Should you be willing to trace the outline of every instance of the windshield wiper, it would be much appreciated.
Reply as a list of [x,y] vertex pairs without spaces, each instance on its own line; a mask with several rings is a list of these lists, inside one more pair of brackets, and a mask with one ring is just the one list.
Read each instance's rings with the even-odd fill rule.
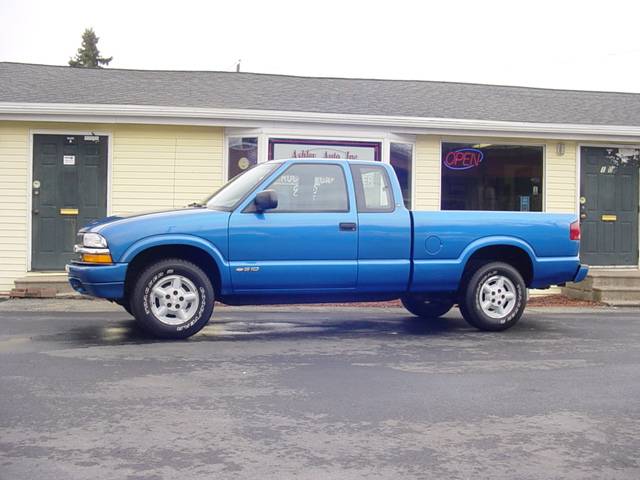
[[189,208],[204,208],[205,206],[203,203],[199,202],[193,202],[189,204],[186,206]]

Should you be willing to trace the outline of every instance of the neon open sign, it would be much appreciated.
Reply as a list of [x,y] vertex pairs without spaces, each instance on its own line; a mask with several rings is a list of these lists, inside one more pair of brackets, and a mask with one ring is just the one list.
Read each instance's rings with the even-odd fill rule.
[[483,152],[477,149],[471,148],[462,148],[449,152],[444,159],[444,165],[448,168],[454,170],[465,170],[477,167],[483,160]]

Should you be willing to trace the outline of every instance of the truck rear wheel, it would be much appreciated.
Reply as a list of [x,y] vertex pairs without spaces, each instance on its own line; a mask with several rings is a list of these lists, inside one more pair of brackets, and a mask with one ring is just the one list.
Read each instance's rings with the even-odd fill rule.
[[401,299],[402,304],[408,311],[417,316],[425,318],[436,318],[445,314],[453,307],[454,303],[448,300],[429,300],[416,296],[406,296]]
[[213,312],[214,304],[214,289],[208,276],[195,264],[181,259],[167,259],[155,263],[142,272],[136,281],[130,301],[130,305],[135,318],[145,330],[160,338],[179,339],[186,338],[200,331],[208,322]]
[[492,262],[480,266],[470,273],[464,284],[460,300],[460,309],[466,321],[472,326],[484,331],[500,331],[508,329],[517,323],[524,311],[526,304],[526,285],[520,273],[509,264],[501,262]]

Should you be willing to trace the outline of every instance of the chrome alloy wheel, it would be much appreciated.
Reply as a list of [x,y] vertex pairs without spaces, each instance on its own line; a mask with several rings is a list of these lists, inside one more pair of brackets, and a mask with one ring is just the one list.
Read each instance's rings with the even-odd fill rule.
[[515,309],[517,301],[517,292],[514,284],[508,277],[501,275],[494,275],[486,280],[478,291],[478,302],[484,314],[491,318],[500,320],[505,318]]
[[181,275],[168,275],[158,280],[153,286],[149,294],[149,303],[154,316],[161,322],[167,325],[179,325],[184,323],[191,319],[197,311],[200,303],[200,296],[193,282],[187,278]]

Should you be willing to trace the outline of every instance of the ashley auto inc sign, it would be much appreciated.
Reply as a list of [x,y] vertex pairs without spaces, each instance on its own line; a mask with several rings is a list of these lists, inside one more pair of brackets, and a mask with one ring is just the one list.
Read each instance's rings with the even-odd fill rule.
[[295,141],[288,139],[272,139],[270,142],[270,159],[276,159],[299,158],[308,159],[322,159],[375,160],[379,160],[380,144],[373,142],[327,142],[308,140]]
[[444,158],[443,162],[446,167],[453,170],[465,170],[477,167],[483,160],[483,152],[480,150],[472,148],[462,148],[449,152]]

